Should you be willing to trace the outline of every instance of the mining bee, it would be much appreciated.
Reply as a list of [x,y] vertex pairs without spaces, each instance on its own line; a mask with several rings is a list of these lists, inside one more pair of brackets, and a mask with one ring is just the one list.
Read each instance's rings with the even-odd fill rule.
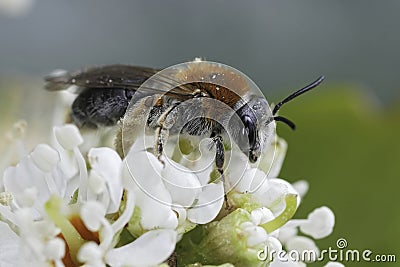
[[228,133],[234,142],[252,163],[256,162],[267,146],[275,135],[275,121],[283,122],[294,129],[295,125],[289,119],[276,115],[280,108],[286,103],[319,85],[324,80],[323,76],[301,89],[296,91],[278,103],[271,109],[267,101],[249,78],[240,72],[223,64],[199,60],[181,64],[161,70],[152,68],[123,65],[113,65],[89,68],[73,73],[62,71],[55,72],[46,77],[46,89],[50,91],[64,90],[72,86],[76,88],[77,97],[72,105],[71,116],[73,122],[80,127],[95,128],[120,124],[127,129],[124,135],[123,147],[128,147],[133,144],[137,136],[136,128],[145,128],[155,135],[154,148],[154,153],[160,160],[168,136],[180,134],[202,137],[211,137],[214,142],[216,150],[215,165],[222,176],[225,157],[223,139]]

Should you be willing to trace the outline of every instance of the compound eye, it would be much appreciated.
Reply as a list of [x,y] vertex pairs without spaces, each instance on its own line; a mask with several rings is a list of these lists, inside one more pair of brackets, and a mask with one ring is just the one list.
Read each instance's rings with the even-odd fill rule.
[[244,116],[243,118],[243,122],[245,129],[245,133],[246,131],[249,142],[250,147],[252,147],[254,145],[256,137],[255,134],[256,134],[254,122],[252,120],[249,116]]
[[258,159],[258,157],[251,151],[249,155],[249,159],[251,163],[255,163]]

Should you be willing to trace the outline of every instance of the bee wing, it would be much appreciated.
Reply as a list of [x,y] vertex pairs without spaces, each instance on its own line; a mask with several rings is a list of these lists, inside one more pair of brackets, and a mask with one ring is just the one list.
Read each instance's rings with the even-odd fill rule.
[[123,65],[108,65],[110,66],[95,67],[89,68],[73,73],[62,70],[56,70],[45,77],[46,84],[45,89],[49,91],[55,91],[64,90],[72,86],[76,86],[80,88],[102,88],[137,89],[147,79],[159,71],[160,70],[142,67]]
[[[75,73],[70,73],[63,70],[56,70],[45,77],[46,84],[45,89],[49,91],[56,91],[65,90],[73,86],[78,87],[77,93],[81,92],[82,90],[99,88],[106,89],[117,89],[132,90],[136,91],[145,81],[161,70],[157,69],[126,65],[110,65],[106,66],[88,68]],[[192,89],[184,86],[172,86],[173,90],[169,90],[166,88],[171,88],[171,85],[177,85],[176,81],[169,77],[158,75],[154,81],[160,84],[165,84],[165,90],[161,89],[158,85],[157,88],[142,86],[141,91],[151,94],[165,94],[174,96],[180,98],[188,98],[192,96]]]

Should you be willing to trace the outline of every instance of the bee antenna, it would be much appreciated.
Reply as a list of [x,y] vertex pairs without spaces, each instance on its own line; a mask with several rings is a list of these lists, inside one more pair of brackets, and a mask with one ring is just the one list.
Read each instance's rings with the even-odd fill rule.
[[288,125],[292,130],[295,130],[296,129],[296,125],[290,120],[284,117],[279,116],[275,116],[272,118],[276,121],[279,121],[284,123]]
[[275,115],[281,107],[281,106],[295,98],[312,89],[318,86],[325,78],[324,76],[320,76],[319,78],[310,84],[296,91],[277,104],[275,106],[272,114]]

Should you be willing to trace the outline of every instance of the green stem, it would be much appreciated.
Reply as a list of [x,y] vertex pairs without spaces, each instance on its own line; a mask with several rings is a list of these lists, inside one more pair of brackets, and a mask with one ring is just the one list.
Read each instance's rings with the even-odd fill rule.
[[273,220],[261,225],[260,226],[264,228],[267,232],[268,233],[270,233],[278,229],[287,223],[294,215],[297,209],[297,195],[295,194],[287,194],[285,197],[285,202],[286,206],[284,211],[278,216]]

